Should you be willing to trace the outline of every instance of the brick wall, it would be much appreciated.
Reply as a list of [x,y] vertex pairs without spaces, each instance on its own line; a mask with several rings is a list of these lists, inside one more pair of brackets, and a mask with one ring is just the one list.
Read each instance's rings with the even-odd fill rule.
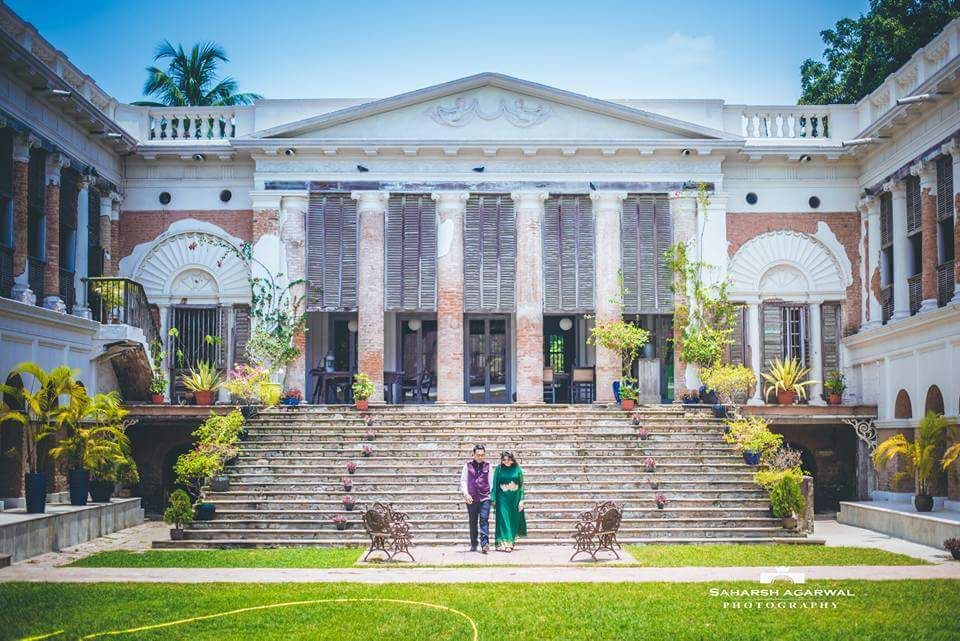
[[119,225],[113,225],[119,228],[118,246],[114,257],[118,260],[129,255],[138,244],[151,241],[164,232],[175,222],[187,219],[193,219],[216,225],[232,235],[247,241],[252,240],[252,211],[248,210],[178,210],[174,211],[162,210],[128,211],[124,209],[120,215]]
[[825,222],[844,248],[851,265],[853,282],[847,289],[847,297],[843,304],[843,331],[846,336],[859,330],[862,289],[860,280],[860,214],[856,212],[848,213],[806,213],[782,214],[727,213],[727,234],[729,255],[733,256],[742,245],[752,238],[768,232],[783,230],[791,230],[814,235],[817,230],[817,224],[821,221]]

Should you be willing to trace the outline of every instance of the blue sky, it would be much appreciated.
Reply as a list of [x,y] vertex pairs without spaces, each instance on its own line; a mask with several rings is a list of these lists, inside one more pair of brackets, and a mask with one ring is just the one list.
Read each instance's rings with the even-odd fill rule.
[[496,71],[601,98],[723,98],[732,103],[794,104],[800,91],[799,66],[805,57],[818,57],[823,49],[818,32],[843,17],[866,11],[867,0],[808,0],[804,2],[719,1],[655,2],[495,0],[307,2],[229,0],[225,2],[166,0],[161,2],[94,0],[7,0],[8,5],[39,29],[42,34],[109,93],[122,101],[137,100],[156,45],[163,38],[186,44],[212,39],[224,46],[230,59],[225,71],[239,80],[241,90],[258,92],[269,98],[383,97],[483,71]]

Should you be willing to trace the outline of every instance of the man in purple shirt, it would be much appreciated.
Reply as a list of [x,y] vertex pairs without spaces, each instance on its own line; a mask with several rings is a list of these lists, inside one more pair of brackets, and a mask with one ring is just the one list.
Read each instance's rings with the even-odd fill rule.
[[460,492],[466,502],[469,517],[471,552],[476,552],[478,548],[478,529],[479,531],[479,543],[482,553],[488,553],[489,547],[489,525],[490,497],[493,480],[494,467],[484,460],[485,456],[485,449],[483,445],[478,444],[473,447],[473,458],[465,463],[461,472],[460,481]]

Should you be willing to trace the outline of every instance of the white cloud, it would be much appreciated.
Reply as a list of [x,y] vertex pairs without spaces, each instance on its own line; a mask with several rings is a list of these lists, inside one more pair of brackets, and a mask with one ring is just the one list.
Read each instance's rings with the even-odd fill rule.
[[659,41],[647,43],[631,53],[630,58],[648,63],[661,64],[670,64],[678,66],[694,66],[710,64],[715,60],[717,53],[716,43],[713,35],[696,36],[675,32],[667,38]]

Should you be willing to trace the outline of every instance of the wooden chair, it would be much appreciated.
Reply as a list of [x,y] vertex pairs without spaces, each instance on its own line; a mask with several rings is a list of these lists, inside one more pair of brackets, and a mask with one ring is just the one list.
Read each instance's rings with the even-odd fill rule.
[[557,400],[557,386],[554,374],[554,369],[551,367],[545,367],[543,371],[543,396],[544,402],[548,402],[556,404]]
[[363,520],[366,531],[371,540],[370,547],[361,561],[366,561],[373,552],[380,551],[385,555],[385,561],[392,561],[398,554],[406,554],[412,562],[416,560],[408,549],[412,543],[412,537],[406,514],[393,510],[391,506],[378,502],[364,512]]
[[569,558],[571,562],[579,553],[588,553],[595,561],[598,551],[611,551],[616,558],[620,559],[617,549],[623,549],[616,538],[622,519],[622,506],[611,501],[606,501],[597,504],[592,510],[581,513],[579,517],[574,535],[574,554]]
[[412,393],[412,398],[421,402],[425,402],[429,397],[429,391],[432,386],[432,378],[430,372],[424,368],[418,379],[414,377],[409,378],[404,381],[401,387],[401,402],[405,402],[408,393]]
[[570,386],[571,390],[571,403],[583,403],[587,404],[592,403],[595,397],[594,386],[594,368],[590,367],[573,367]]

